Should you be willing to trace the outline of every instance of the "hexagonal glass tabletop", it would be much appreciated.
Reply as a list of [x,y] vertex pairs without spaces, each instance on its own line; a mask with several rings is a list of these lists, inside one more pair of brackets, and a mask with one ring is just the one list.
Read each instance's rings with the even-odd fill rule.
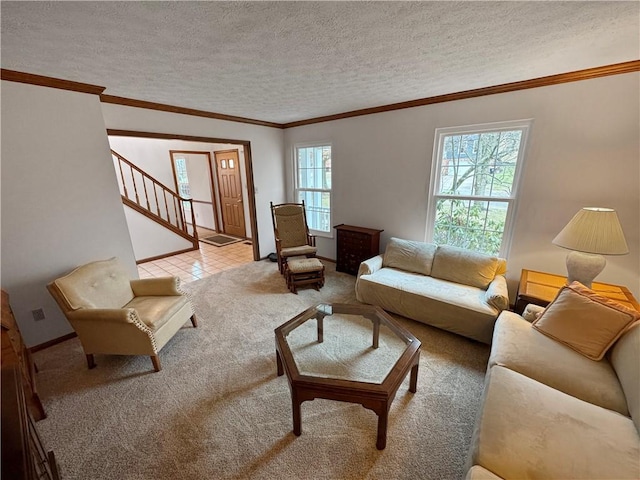
[[[337,379],[378,384],[382,383],[410,344],[415,340],[387,320],[386,314],[373,308],[359,305],[333,305],[321,304],[306,311],[290,331],[286,334],[285,338],[300,375]],[[323,339],[319,343],[318,318],[322,321]],[[375,339],[377,327],[377,346]]]

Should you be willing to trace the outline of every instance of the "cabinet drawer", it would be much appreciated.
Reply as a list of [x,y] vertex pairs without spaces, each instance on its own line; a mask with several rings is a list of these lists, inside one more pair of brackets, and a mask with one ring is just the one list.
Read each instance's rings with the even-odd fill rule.
[[337,231],[336,266],[337,271],[344,272],[356,275],[361,262],[378,254],[379,250],[379,235],[382,230],[368,229],[369,228],[350,226],[341,224],[335,227]]

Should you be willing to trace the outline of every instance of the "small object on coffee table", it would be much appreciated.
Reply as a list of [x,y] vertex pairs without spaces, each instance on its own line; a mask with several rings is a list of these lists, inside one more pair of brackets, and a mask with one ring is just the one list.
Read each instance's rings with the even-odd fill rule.
[[307,310],[275,329],[277,372],[279,377],[286,373],[292,397],[293,431],[296,436],[301,435],[301,403],[318,398],[362,404],[366,408],[374,411],[378,416],[376,448],[380,450],[386,448],[387,426],[389,409],[398,389],[410,371],[409,392],[416,393],[421,342],[409,332],[400,326],[380,307],[360,304],[320,304]]

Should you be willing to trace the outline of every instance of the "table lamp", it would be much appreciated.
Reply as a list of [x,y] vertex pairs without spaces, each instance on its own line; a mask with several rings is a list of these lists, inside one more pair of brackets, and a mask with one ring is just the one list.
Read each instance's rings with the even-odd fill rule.
[[567,255],[566,262],[568,277],[568,282],[577,281],[590,288],[593,280],[605,268],[606,260],[602,255],[621,255],[629,252],[617,214],[614,209],[595,207],[583,207],[551,242],[551,243],[573,251]]

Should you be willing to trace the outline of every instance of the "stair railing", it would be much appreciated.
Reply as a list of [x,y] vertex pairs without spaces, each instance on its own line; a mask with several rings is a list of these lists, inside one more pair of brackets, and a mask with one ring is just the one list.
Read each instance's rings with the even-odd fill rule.
[[[198,248],[198,238],[195,226],[195,217],[192,199],[181,197],[168,187],[113,150],[111,150],[112,156],[117,165],[118,178],[122,199],[124,203],[142,214],[163,225],[171,230],[192,241],[194,248]],[[191,225],[187,224],[185,210],[190,212]]]

